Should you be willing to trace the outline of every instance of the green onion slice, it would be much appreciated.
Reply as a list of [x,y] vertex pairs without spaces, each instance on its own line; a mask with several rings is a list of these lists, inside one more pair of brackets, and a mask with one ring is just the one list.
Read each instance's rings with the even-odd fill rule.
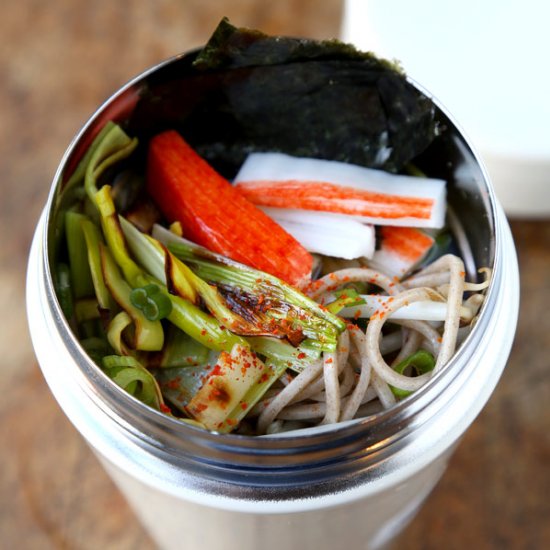
[[135,307],[141,310],[146,318],[151,321],[156,321],[169,316],[172,310],[172,304],[169,298],[161,292],[159,286],[155,284],[149,284],[145,286],[133,289],[130,295],[130,301]]
[[[424,374],[433,370],[435,366],[435,359],[433,355],[424,349],[420,349],[406,358],[393,368],[397,373],[402,374],[408,367],[412,367],[417,375]],[[390,385],[390,388],[394,395],[399,398],[404,398],[414,392],[411,391],[403,390]]]

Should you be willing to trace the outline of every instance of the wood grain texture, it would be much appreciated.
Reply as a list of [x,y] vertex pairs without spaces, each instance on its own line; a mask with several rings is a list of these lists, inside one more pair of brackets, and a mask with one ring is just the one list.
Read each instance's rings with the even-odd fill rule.
[[[324,38],[338,35],[341,0],[281,0],[267,3],[256,0],[208,2],[202,0],[110,1],[56,0],[7,0],[0,16],[0,185],[3,192],[0,207],[0,308],[3,313],[0,335],[0,534],[0,548],[89,550],[102,548],[147,550],[154,547],[121,496],[96,461],[95,457],[57,406],[36,366],[27,331],[24,308],[24,275],[30,239],[56,167],[71,138],[97,105],[132,76],[165,58],[203,43],[222,15],[227,15],[237,24],[260,28],[268,32]],[[522,282],[522,306],[518,333],[509,365],[491,401],[463,439],[443,479],[397,545],[401,549],[471,548],[493,550],[504,548],[537,549],[550,547],[550,476],[550,405],[550,315],[550,222],[513,222],[512,227],[520,258]]]

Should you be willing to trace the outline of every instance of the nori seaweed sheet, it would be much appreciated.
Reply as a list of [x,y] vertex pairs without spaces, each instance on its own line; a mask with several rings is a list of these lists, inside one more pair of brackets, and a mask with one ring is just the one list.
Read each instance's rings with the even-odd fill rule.
[[227,177],[232,177],[250,151],[278,151],[293,155],[343,161],[397,172],[424,150],[437,134],[434,103],[411,85],[397,65],[336,40],[324,41],[286,37],[273,37],[254,30],[235,28],[224,18],[209,41],[179,76],[178,81],[150,87],[148,100],[142,110],[156,109],[157,130],[171,126],[176,127],[197,151]]

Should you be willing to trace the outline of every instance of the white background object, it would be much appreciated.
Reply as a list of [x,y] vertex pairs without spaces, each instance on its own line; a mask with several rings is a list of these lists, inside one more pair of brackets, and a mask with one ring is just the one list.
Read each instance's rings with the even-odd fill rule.
[[550,51],[550,34],[547,29],[550,18],[550,4],[541,0],[463,0],[459,1],[419,0],[346,0],[341,39],[386,58],[399,60],[407,74],[432,93],[448,110],[472,141],[488,169],[498,196],[508,215],[527,217],[545,217],[550,215],[550,72],[547,68]]

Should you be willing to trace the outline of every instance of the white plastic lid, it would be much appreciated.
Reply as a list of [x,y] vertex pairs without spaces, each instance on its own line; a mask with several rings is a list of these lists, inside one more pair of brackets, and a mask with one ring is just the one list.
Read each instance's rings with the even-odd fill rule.
[[399,60],[406,72],[442,102],[471,139],[485,162],[500,201],[509,215],[543,217],[550,216],[550,74],[547,68],[547,57],[550,50],[550,34],[547,29],[550,18],[550,3],[534,0],[467,0],[443,2],[436,0],[346,0],[342,33],[343,40],[387,58]]

